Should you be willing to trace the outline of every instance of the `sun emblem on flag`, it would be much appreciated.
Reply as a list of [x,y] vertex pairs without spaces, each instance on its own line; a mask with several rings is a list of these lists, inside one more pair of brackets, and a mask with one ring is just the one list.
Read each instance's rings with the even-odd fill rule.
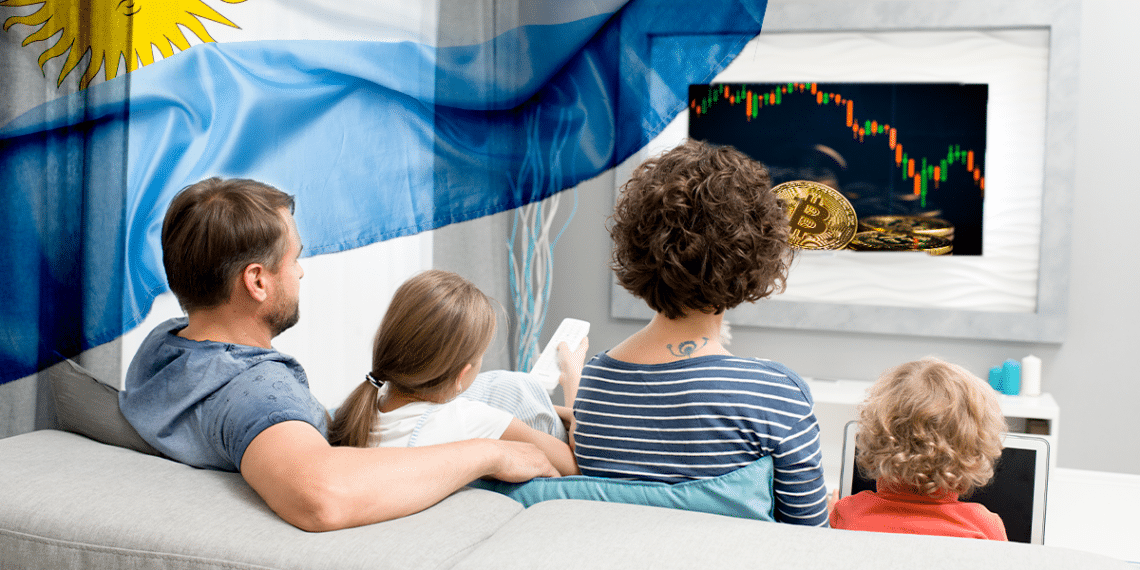
[[[200,0],[0,0],[0,7],[19,7],[43,4],[32,14],[8,17],[2,27],[6,31],[15,24],[40,27],[24,38],[23,46],[59,36],[55,43],[45,48],[37,60],[42,71],[49,60],[67,54],[57,82],[57,87],[89,55],[87,66],[80,80],[80,88],[86,88],[102,67],[106,80],[120,75],[122,60],[128,72],[154,62],[154,48],[165,58],[174,54],[174,48],[185,50],[191,47],[183,30],[188,30],[203,42],[214,42],[201,20],[206,19],[235,28],[239,27]],[[246,0],[221,0],[227,3],[240,3]]]

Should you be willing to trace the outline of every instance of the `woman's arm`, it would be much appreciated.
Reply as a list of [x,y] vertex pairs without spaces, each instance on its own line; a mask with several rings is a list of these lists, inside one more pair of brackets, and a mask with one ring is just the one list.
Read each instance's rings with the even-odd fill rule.
[[809,414],[791,426],[772,454],[774,466],[774,477],[773,488],[776,507],[775,517],[778,522],[812,526],[827,526],[829,517],[827,496],[822,467],[818,425],[813,412]]
[[567,444],[549,434],[533,429],[517,418],[513,418],[500,439],[509,441],[529,443],[538,447],[562,476],[580,474],[573,452]]

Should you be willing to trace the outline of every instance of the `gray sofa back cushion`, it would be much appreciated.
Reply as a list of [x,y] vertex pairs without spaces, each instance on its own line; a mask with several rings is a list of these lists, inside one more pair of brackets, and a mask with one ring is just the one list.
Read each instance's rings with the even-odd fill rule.
[[237,474],[202,470],[58,431],[40,431],[0,440],[0,567],[34,570],[105,569],[156,570],[280,569],[289,570],[420,568],[468,570],[498,570],[544,568],[692,570],[696,568],[741,569],[841,568],[961,570],[968,568],[1130,569],[1130,565],[1101,556],[1057,548],[956,538],[902,535],[809,528],[652,507],[569,500],[547,501],[526,509],[502,495],[471,489],[460,491],[429,510],[398,520],[336,532],[313,534],[300,531],[275,516]]
[[162,455],[143,439],[127,421],[119,409],[118,390],[98,380],[89,372],[71,360],[67,360],[46,370],[53,390],[58,423],[61,429],[82,435],[103,443],[158,456]]
[[458,563],[453,570],[528,570],[536,568],[641,569],[793,570],[822,569],[915,570],[1021,569],[1084,570],[1129,570],[1130,564],[1102,556],[1060,548],[973,539],[840,530],[739,519],[703,513],[622,504],[572,500],[558,500],[534,504]]
[[495,493],[472,489],[459,491],[429,510],[390,522],[326,533],[306,533],[288,524],[275,515],[238,474],[196,469],[165,459],[104,445],[77,435],[56,431],[39,431],[0,440],[0,567],[28,569],[179,569],[260,568],[310,570],[331,569],[448,568],[524,509],[517,502]]

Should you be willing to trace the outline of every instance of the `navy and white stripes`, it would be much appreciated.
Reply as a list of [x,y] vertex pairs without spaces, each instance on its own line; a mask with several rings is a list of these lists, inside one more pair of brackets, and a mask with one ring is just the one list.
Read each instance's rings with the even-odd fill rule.
[[624,363],[601,353],[585,365],[577,398],[574,405],[576,456],[583,475],[672,483],[715,477],[736,470],[768,454],[773,458],[777,521],[822,526],[827,524],[826,494],[821,463],[818,429],[808,388],[796,374],[780,364],[764,360],[726,356],[705,356],[665,364],[647,365]]

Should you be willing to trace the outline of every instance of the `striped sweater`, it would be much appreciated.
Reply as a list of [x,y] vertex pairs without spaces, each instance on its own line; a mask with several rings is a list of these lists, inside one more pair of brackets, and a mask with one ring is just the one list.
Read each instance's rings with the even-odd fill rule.
[[574,405],[576,457],[583,475],[671,483],[715,477],[736,470],[768,454],[773,458],[777,521],[827,527],[828,517],[818,429],[809,390],[800,377],[784,366],[767,360],[729,356],[705,356],[663,364],[647,365],[626,363],[600,353],[583,368],[581,383]]

